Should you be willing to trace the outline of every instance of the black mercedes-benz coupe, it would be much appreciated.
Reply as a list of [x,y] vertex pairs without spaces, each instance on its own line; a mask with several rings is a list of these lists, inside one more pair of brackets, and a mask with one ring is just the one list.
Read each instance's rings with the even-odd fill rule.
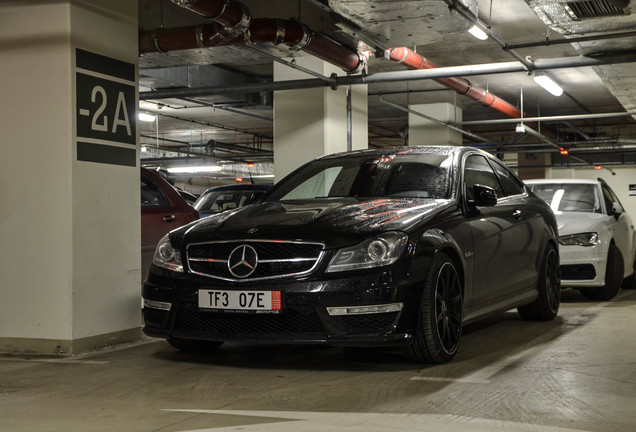
[[326,156],[305,164],[275,185],[260,203],[220,213],[172,231],[159,242],[149,276],[143,287],[145,334],[165,339],[179,350],[212,350],[226,341],[267,341],[345,345],[400,344],[410,360],[437,364],[451,360],[458,350],[463,324],[486,315],[515,308],[524,320],[550,320],[556,316],[560,303],[560,287],[557,225],[551,209],[524,186],[517,176],[495,158],[475,148],[442,146],[438,147],[400,147],[358,151]]

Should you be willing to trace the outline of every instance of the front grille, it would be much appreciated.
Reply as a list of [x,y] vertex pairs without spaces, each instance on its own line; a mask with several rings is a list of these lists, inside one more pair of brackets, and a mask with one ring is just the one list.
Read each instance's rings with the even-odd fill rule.
[[392,331],[399,312],[390,312],[388,313],[380,313],[368,314],[350,315],[335,317],[341,328],[348,332],[358,332],[365,333]]
[[143,311],[144,321],[146,325],[158,327],[164,327],[166,322],[169,311],[156,309],[152,308],[144,308]]
[[[275,278],[310,273],[318,263],[324,249],[324,245],[320,243],[310,243],[286,241],[252,240],[241,240],[239,241],[196,243],[187,246],[187,259],[189,270],[194,273],[208,277],[234,281],[249,281]],[[238,260],[233,264],[237,264],[243,247],[249,248],[251,255],[246,257],[254,256],[254,262],[250,262],[248,267],[244,267],[242,275],[237,271],[233,274],[230,268],[231,256]]]
[[579,265],[564,265],[560,266],[561,278],[563,280],[593,280],[596,276],[596,272],[593,265],[589,264],[583,264]]
[[324,329],[315,311],[311,310],[300,310],[289,308],[277,314],[243,314],[219,312],[201,312],[195,304],[181,304],[178,310],[175,326],[175,330],[186,330],[207,331],[222,334],[276,334],[280,335],[291,334],[324,333]]

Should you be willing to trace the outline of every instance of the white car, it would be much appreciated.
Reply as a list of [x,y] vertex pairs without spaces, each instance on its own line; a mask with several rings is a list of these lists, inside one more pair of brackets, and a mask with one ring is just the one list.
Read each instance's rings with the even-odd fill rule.
[[635,259],[636,236],[631,218],[624,210],[615,194],[603,180],[561,179],[525,180],[529,188],[539,197],[548,203],[554,212],[558,223],[561,279],[562,286],[576,288],[587,298],[593,300],[609,300],[617,294],[622,284],[626,288],[636,287]]

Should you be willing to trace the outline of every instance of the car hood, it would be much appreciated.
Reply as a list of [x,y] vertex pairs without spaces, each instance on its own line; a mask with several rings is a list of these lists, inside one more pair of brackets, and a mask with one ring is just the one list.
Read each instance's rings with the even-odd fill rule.
[[452,200],[413,199],[387,199],[361,200],[354,198],[331,198],[327,199],[302,200],[279,202],[265,202],[248,206],[207,217],[174,233],[172,240],[181,240],[187,243],[236,239],[267,239],[294,240],[298,239],[324,242],[328,245],[337,246],[374,233],[394,230],[409,231],[423,223],[444,209],[451,207]]
[[558,225],[558,231],[560,236],[579,233],[588,232],[599,231],[601,226],[607,224],[608,216],[600,213],[572,212],[557,212],[556,217]]

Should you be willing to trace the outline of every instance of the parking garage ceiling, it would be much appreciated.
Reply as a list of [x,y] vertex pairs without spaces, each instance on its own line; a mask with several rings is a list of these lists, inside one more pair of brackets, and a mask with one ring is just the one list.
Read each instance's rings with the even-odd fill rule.
[[[411,105],[447,102],[463,109],[463,123],[452,125],[466,131],[464,143],[503,153],[550,152],[560,164],[636,164],[636,78],[636,19],[629,0],[435,0],[401,1],[325,0],[219,1],[220,6],[241,8],[252,21],[226,25],[229,19],[200,16],[196,8],[213,7],[215,1],[159,0],[139,0],[140,46],[140,110],[157,115],[157,121],[141,124],[142,165],[175,164],[186,158],[204,158],[225,163],[260,162],[266,171],[272,159],[273,121],[273,62],[287,62],[321,49],[344,70],[357,58],[368,60],[363,70],[348,70],[349,76],[334,83],[327,77],[314,77],[312,85],[355,85],[367,76],[369,109],[369,146],[379,147],[404,144],[408,136],[408,109]],[[466,97],[464,89],[449,85],[449,80],[468,83],[469,93],[483,91],[519,111],[533,129],[520,131],[515,115],[480,103],[479,97]],[[427,72],[409,71],[408,65],[387,58],[406,51],[427,61]],[[533,76],[546,74],[563,88],[563,94],[557,98],[536,84]],[[293,44],[284,40],[280,23],[285,23],[289,35],[298,27],[308,32]],[[475,23],[490,36],[481,41],[467,32]],[[279,26],[271,42],[267,40],[267,24]],[[182,40],[190,30],[196,46]],[[203,25],[202,39],[195,39],[198,25]],[[559,156],[560,146],[569,150],[570,156]],[[249,33],[238,28],[246,23]]]

